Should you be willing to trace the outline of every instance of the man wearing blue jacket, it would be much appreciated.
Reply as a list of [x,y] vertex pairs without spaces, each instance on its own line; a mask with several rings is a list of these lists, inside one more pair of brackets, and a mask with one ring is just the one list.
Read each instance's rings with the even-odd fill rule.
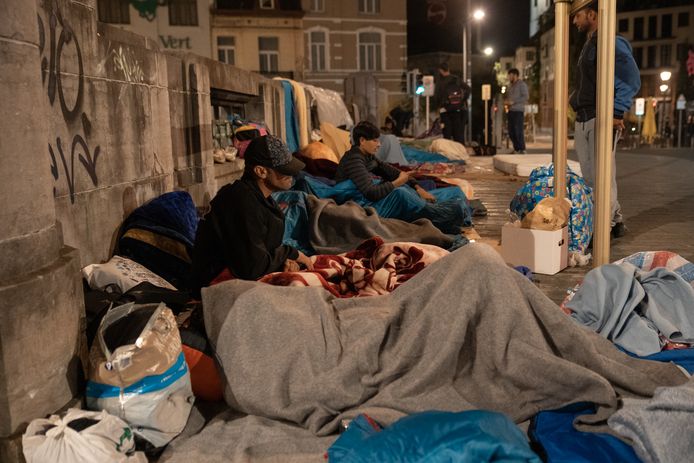
[[[575,90],[570,97],[570,104],[576,113],[575,136],[575,147],[581,167],[583,177],[588,185],[593,189],[595,184],[595,133],[596,99],[598,21],[597,0],[574,0],[571,11],[573,22],[580,32],[587,32],[587,40],[579,56]],[[615,141],[619,138],[624,128],[623,115],[631,108],[632,100],[641,86],[639,70],[633,57],[631,45],[624,37],[616,36],[614,112]],[[613,148],[612,157],[611,201],[611,236],[615,238],[623,236],[626,230],[617,196],[615,153]]]

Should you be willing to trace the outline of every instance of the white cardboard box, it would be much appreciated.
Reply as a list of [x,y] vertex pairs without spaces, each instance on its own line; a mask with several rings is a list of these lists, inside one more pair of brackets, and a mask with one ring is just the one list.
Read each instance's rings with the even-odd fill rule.
[[568,227],[553,231],[536,230],[516,227],[511,224],[505,224],[502,229],[502,256],[507,263],[516,266],[522,265],[528,267],[535,273],[550,275],[556,274],[568,266]]

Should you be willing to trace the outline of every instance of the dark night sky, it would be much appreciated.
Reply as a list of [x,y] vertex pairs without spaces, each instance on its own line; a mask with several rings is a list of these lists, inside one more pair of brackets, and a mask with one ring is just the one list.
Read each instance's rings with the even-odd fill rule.
[[[464,8],[465,0],[408,0],[408,52],[413,55],[430,52],[442,51],[460,53],[461,48],[460,31]],[[529,0],[471,0],[472,8],[480,7],[485,10],[486,16],[481,25],[481,46],[491,45],[495,50],[495,56],[511,55],[517,47],[528,41],[529,29]],[[471,23],[474,44],[477,25]],[[442,10],[432,7],[432,5],[445,6],[445,14],[440,14]]]
[[[486,0],[483,7],[487,15],[482,30],[482,42],[490,44],[496,50],[495,56],[506,56],[514,54],[516,47],[523,45],[529,40],[530,0]],[[475,5],[475,0],[471,3]]]

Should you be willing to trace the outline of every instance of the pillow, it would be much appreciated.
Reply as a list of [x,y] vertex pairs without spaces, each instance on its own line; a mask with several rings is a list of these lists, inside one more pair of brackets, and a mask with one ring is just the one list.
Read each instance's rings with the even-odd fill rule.
[[109,285],[114,284],[119,287],[122,293],[143,282],[148,282],[156,286],[173,290],[177,290],[171,284],[145,267],[127,258],[115,255],[107,263],[101,264],[92,264],[83,268],[82,272],[90,287],[95,290],[103,290]]

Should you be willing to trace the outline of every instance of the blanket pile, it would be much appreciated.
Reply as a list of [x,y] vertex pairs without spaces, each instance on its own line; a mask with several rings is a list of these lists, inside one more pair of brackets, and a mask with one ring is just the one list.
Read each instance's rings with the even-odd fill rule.
[[674,365],[635,359],[618,350],[611,342],[574,322],[524,276],[507,266],[492,248],[478,243],[465,246],[433,263],[388,295],[365,298],[339,298],[319,287],[275,287],[256,282],[234,280],[203,289],[205,325],[221,365],[226,384],[225,399],[231,407],[241,412],[296,424],[321,437],[337,431],[340,421],[365,412],[384,425],[410,413],[427,410],[460,411],[480,408],[504,413],[519,424],[543,410],[555,409],[571,403],[588,402],[596,403],[596,414],[579,417],[578,425],[581,429],[606,430],[605,420],[616,410],[621,397],[650,398],[657,387],[683,384],[687,377]]

